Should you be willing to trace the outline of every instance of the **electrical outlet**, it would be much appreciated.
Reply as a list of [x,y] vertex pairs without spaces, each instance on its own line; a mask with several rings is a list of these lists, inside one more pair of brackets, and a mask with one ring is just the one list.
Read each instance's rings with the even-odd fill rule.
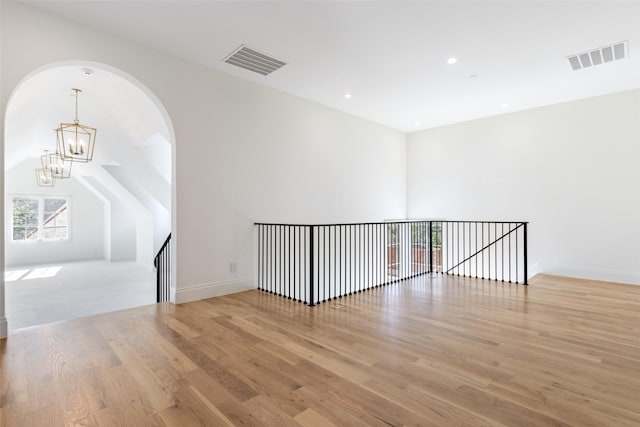
[[234,262],[230,262],[230,272],[234,273],[237,272],[237,264]]

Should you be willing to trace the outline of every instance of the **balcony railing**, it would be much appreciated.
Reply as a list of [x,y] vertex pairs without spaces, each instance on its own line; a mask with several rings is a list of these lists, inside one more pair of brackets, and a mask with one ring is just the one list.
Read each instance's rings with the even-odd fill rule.
[[395,221],[322,225],[257,223],[257,281],[259,289],[308,304],[312,306],[318,303],[428,273],[438,273],[527,284],[527,222],[480,221]]

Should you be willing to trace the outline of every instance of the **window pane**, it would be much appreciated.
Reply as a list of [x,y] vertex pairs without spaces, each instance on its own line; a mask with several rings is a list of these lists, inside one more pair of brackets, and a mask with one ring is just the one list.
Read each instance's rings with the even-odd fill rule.
[[67,237],[67,227],[58,227],[56,228],[45,228],[43,231],[43,239],[46,240],[55,240],[66,239]]
[[17,214],[14,214],[13,222],[14,226],[25,226],[29,225],[33,226],[37,226],[37,214],[25,213],[21,213]]
[[65,215],[64,221],[66,225],[66,215],[67,211],[66,200],[62,199],[44,199],[44,208],[43,225],[55,225],[55,223],[61,215]]
[[51,215],[48,219],[45,219],[44,228],[64,226],[68,226],[68,211],[65,207],[63,210]]
[[18,228],[14,227],[13,232],[13,240],[15,241],[20,240],[24,240],[25,238],[25,229],[23,228]]
[[59,210],[64,206],[66,205],[66,200],[64,199],[44,199],[44,212],[47,213],[55,212]]
[[13,221],[14,225],[19,226],[30,225],[37,226],[38,220],[38,199],[18,198],[13,199]]
[[38,238],[38,228],[36,227],[27,227],[26,230],[26,240],[37,240]]
[[56,229],[56,239],[67,239],[68,237],[68,229],[67,227],[64,227]]

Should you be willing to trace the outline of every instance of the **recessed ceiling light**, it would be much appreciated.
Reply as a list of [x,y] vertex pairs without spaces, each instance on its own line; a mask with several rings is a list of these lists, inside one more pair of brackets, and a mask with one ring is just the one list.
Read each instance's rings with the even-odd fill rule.
[[448,64],[455,64],[457,62],[457,58],[453,57],[450,57],[447,61]]
[[421,122],[420,121],[416,121],[415,124],[415,126],[421,126]]
[[352,95],[350,92],[346,92],[344,95],[344,98],[349,99],[353,96]]
[[89,76],[93,74],[95,72],[92,69],[88,68],[82,68],[82,70],[81,70],[84,75]]
[[505,102],[500,106],[503,108],[508,108],[509,106],[510,105],[506,102]]

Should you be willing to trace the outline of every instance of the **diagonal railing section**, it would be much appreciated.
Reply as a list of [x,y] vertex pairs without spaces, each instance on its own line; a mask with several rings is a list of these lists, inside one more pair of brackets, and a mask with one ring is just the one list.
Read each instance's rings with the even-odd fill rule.
[[171,247],[170,243],[171,239],[171,234],[169,234],[154,259],[154,265],[156,269],[157,299],[157,303],[170,300],[171,282],[171,256],[170,251]]
[[259,289],[311,305],[424,274],[439,273],[527,284],[526,222],[452,221],[425,221],[421,220],[339,224],[294,224],[256,223],[257,233],[257,283]]
[[435,239],[439,241],[439,248],[441,252],[441,259],[434,271],[461,276],[489,279],[505,282],[527,284],[527,222],[449,221],[438,221],[433,223],[433,227],[436,233]]

